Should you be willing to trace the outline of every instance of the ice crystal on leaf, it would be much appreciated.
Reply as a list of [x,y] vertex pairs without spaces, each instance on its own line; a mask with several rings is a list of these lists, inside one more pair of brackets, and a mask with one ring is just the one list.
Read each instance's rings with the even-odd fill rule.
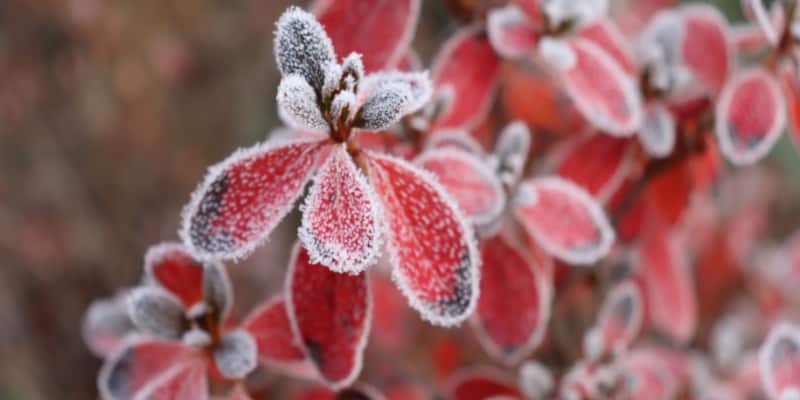
[[303,76],[295,74],[286,76],[282,79],[278,88],[277,102],[280,115],[283,120],[292,127],[298,129],[306,129],[314,131],[322,131],[327,128],[327,124],[317,104],[317,96],[314,90]]
[[307,83],[317,91],[321,90],[325,77],[326,65],[337,61],[333,45],[321,24],[309,13],[297,7],[291,7],[280,17],[276,25],[274,49],[278,67],[282,75],[287,76],[294,74],[298,74],[304,78]]
[[256,342],[250,334],[242,330],[238,330],[225,335],[214,350],[214,359],[217,367],[222,375],[229,379],[242,379],[256,367],[257,361],[257,349]]
[[148,287],[136,288],[130,295],[128,303],[130,316],[136,327],[143,332],[159,337],[170,339],[178,339],[182,335],[184,311],[179,300],[166,291],[158,288]]
[[779,400],[796,398],[797,393],[800,389],[800,328],[788,322],[778,322],[771,330],[759,352],[759,365],[762,382],[766,392],[771,397]]

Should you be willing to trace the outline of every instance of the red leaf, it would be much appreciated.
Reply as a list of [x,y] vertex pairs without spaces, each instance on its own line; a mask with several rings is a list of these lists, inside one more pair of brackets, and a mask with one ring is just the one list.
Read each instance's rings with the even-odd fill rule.
[[490,355],[509,365],[516,364],[528,356],[541,342],[545,335],[550,313],[552,292],[544,265],[537,265],[537,261],[521,247],[515,245],[502,233],[483,242],[481,248],[483,263],[480,286],[481,292],[476,312],[471,319],[472,324],[482,345]]
[[336,272],[359,273],[376,262],[382,247],[382,220],[380,206],[374,191],[363,174],[355,165],[343,144],[335,146],[325,162],[316,174],[314,182],[302,208],[303,214],[299,237],[310,255],[312,262],[322,264]]
[[581,37],[592,42],[603,50],[614,59],[619,66],[630,75],[635,76],[637,72],[637,68],[634,57],[627,45],[626,41],[616,24],[607,18],[603,18],[595,21],[590,24],[583,27],[577,34]]
[[178,366],[173,368],[137,395],[136,399],[159,400],[204,400],[209,398],[207,385],[208,385],[205,367],[202,363],[193,363]]
[[286,310],[286,303],[282,297],[275,297],[254,309],[242,324],[242,328],[248,331],[256,341],[260,361],[269,363],[276,362],[280,364],[302,362],[305,358],[303,352],[297,345],[292,331],[288,314]]
[[464,320],[473,311],[478,295],[478,273],[479,257],[474,240],[474,233],[452,199],[430,175],[401,160],[374,153],[367,153],[371,180],[382,202],[388,225],[388,245],[393,267],[393,277],[412,306],[426,319],[435,324],[444,325],[454,325]]
[[367,72],[389,69],[398,64],[407,51],[414,34],[420,10],[421,0],[317,0],[311,8],[332,40],[338,54],[343,56],[355,51],[362,54],[364,66]]
[[599,134],[584,136],[570,140],[563,151],[554,163],[553,171],[558,175],[580,186],[599,199],[607,199],[620,187],[628,171],[628,165],[627,158],[629,146],[628,141]]
[[475,138],[471,136],[469,132],[458,129],[433,131],[426,145],[428,149],[439,149],[450,148],[469,153],[477,157],[485,157],[485,153],[480,143],[477,142]]
[[162,243],[149,248],[145,256],[145,273],[147,277],[180,299],[186,309],[203,300],[203,266],[192,257],[180,243]]
[[800,394],[800,329],[786,322],[780,322],[772,328],[765,342],[762,346],[759,353],[759,366],[763,385],[768,397],[776,399],[790,399],[795,397],[787,393]]
[[633,351],[622,358],[618,364],[624,375],[621,391],[624,398],[637,399],[672,399],[677,397],[677,384],[663,360],[654,356],[652,352]]
[[425,152],[415,160],[415,164],[433,173],[445,189],[457,202],[462,211],[480,228],[489,228],[497,219],[505,207],[505,193],[495,173],[480,159],[466,152],[453,149],[440,149]]
[[628,348],[636,338],[642,326],[644,309],[641,291],[635,282],[629,280],[615,286],[607,295],[600,309],[596,324],[587,334],[584,341],[584,352],[588,358],[594,360],[604,355],[611,354],[618,355]]
[[614,233],[600,205],[585,191],[572,182],[556,177],[543,177],[528,180],[521,183],[514,200],[514,214],[530,236],[536,240],[545,251],[566,262],[574,264],[591,264],[608,253],[614,240]]
[[[99,391],[103,399],[129,399],[138,398],[151,390],[161,381],[170,380],[176,374],[180,374],[183,369],[192,368],[196,365],[205,366],[202,354],[197,349],[184,345],[179,342],[148,340],[140,338],[130,338],[113,354],[106,360],[100,372],[98,380]],[[196,376],[192,372],[189,376]]]
[[691,164],[685,162],[674,165],[669,169],[653,177],[647,184],[643,198],[644,203],[652,210],[656,212],[661,221],[671,225],[678,223],[689,205],[690,200],[694,187],[690,168]]
[[502,57],[514,59],[523,57],[529,53],[534,49],[539,38],[540,26],[536,26],[534,21],[520,7],[512,3],[503,7],[491,9],[487,17],[487,32],[491,43],[494,48]]
[[616,136],[631,136],[642,122],[642,100],[635,82],[610,55],[594,43],[585,39],[575,38],[566,43],[574,58],[565,64],[556,66],[564,84],[565,89],[577,108],[590,123],[607,133]]
[[286,284],[287,310],[292,330],[307,358],[315,365],[326,384],[335,389],[346,387],[356,379],[361,370],[363,354],[371,324],[372,303],[366,274],[353,275],[336,273],[319,264],[312,264],[308,252],[298,243],[294,247],[290,261]]
[[751,164],[766,156],[777,141],[786,123],[786,106],[780,86],[769,72],[763,69],[754,69],[736,75],[724,88],[717,105],[715,130],[722,152],[728,160],[737,165]]
[[180,233],[184,243],[195,256],[201,258],[241,258],[250,252],[265,239],[283,217],[289,212],[312,173],[316,163],[321,144],[316,141],[300,141],[280,142],[270,141],[234,153],[221,163],[212,167],[184,210],[182,228]]
[[482,400],[490,398],[494,396],[515,396],[519,398],[521,396],[513,379],[504,375],[502,372],[486,367],[474,368],[460,371],[453,377],[447,386],[446,394],[446,398],[450,400]]
[[725,18],[716,7],[706,4],[694,4],[683,8],[682,13],[685,23],[681,53],[684,64],[689,68],[697,81],[713,94],[719,93],[729,76],[733,71],[733,53],[732,42],[729,37],[729,27]]
[[642,278],[644,285],[644,290],[648,315],[654,327],[668,335],[678,342],[685,343],[693,337],[697,324],[697,300],[693,281],[689,269],[688,260],[671,232],[661,227],[653,227],[643,238],[639,246],[637,264],[638,272]]
[[467,28],[459,31],[444,44],[433,64],[433,79],[436,90],[435,96],[445,96],[448,102],[441,114],[435,122],[432,130],[444,128],[459,128],[470,129],[480,122],[489,109],[497,86],[500,62],[488,41],[477,29]]
[[393,351],[401,350],[410,339],[408,322],[411,310],[407,305],[406,300],[387,274],[383,274],[383,270],[375,269],[369,276],[374,306],[371,337],[373,345],[378,345]]

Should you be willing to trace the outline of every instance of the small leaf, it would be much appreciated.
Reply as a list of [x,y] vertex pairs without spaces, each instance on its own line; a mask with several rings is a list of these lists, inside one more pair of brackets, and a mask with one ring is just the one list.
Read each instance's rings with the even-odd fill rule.
[[633,75],[637,74],[637,66],[633,55],[627,44],[626,40],[615,23],[609,19],[605,18],[601,18],[583,27],[577,34],[584,39],[589,40],[602,49],[615,60],[618,65],[628,74]]
[[[548,260],[537,259],[502,233],[483,241],[481,248],[483,265],[480,286],[481,293],[476,311],[471,318],[472,325],[482,345],[491,356],[508,365],[514,365],[528,356],[541,342],[546,332],[551,309],[552,289],[544,265]],[[513,301],[514,307],[509,307],[509,301]]]
[[237,330],[225,335],[215,348],[213,353],[215,364],[222,376],[228,379],[242,379],[255,369],[257,365],[258,348],[254,339],[248,332],[241,330]]
[[661,104],[654,104],[647,107],[642,126],[638,132],[638,137],[641,144],[647,154],[652,157],[657,158],[664,158],[671,154],[675,144],[677,134],[675,120],[671,113]]
[[622,184],[629,171],[627,159],[629,145],[629,141],[600,134],[584,136],[567,141],[564,150],[557,155],[553,165],[553,172],[583,188],[598,199],[608,199]]
[[474,127],[482,120],[489,110],[498,84],[500,62],[491,45],[477,28],[464,28],[454,34],[442,47],[433,62],[432,73],[435,88],[434,98],[445,96],[449,97],[449,102],[435,121],[432,130],[446,128],[462,128],[468,130]]
[[362,86],[364,92],[371,93],[383,86],[398,83],[408,85],[411,95],[410,100],[403,111],[404,116],[418,111],[424,107],[431,99],[433,92],[433,84],[427,71],[421,72],[402,72],[394,71],[392,72],[383,72],[371,74],[366,78]]
[[408,84],[397,82],[393,82],[376,86],[374,90],[370,93],[361,107],[356,117],[354,126],[368,130],[382,130],[387,128],[399,121],[405,114],[413,99],[413,95]]
[[502,372],[489,367],[481,367],[462,370],[458,372],[449,380],[445,391],[447,399],[454,400],[481,400],[491,398],[494,396],[521,396],[512,378],[507,376]]
[[315,180],[302,208],[303,214],[299,237],[308,251],[313,263],[324,265],[334,271],[358,274],[376,262],[382,248],[382,214],[376,194],[362,173],[353,162],[344,144],[336,145],[316,175]]
[[200,362],[176,366],[155,381],[134,398],[134,400],[205,400],[209,399],[207,376],[206,367]]
[[527,361],[519,368],[519,374],[518,385],[523,394],[532,399],[545,399],[550,397],[555,388],[555,381],[552,372],[544,365],[535,361]]
[[474,238],[474,233],[453,200],[431,176],[404,161],[384,155],[368,152],[367,157],[371,180],[381,200],[387,221],[388,247],[393,267],[393,277],[412,306],[427,320],[438,325],[448,326],[460,323],[474,310],[478,294],[478,269],[480,262]]
[[681,55],[685,32],[685,24],[681,14],[677,11],[670,9],[664,9],[657,13],[647,24],[637,40],[637,56],[642,68],[646,69],[649,78],[645,83],[652,88],[667,93],[673,93],[685,89],[691,78],[690,70],[685,66]]
[[520,121],[512,121],[502,131],[495,147],[495,153],[498,163],[497,170],[501,180],[507,187],[511,187],[515,185],[522,176],[529,154],[531,143],[531,135],[530,131],[524,123]]
[[204,267],[203,282],[204,303],[211,308],[212,314],[217,322],[223,322],[229,313],[233,305],[233,289],[228,275],[223,265],[216,263],[209,263]]
[[336,62],[335,52],[330,39],[322,26],[311,14],[297,7],[289,7],[281,16],[277,22],[274,43],[274,50],[279,70],[284,77],[293,74],[299,74],[316,92],[321,90],[325,77],[325,69],[327,64]]
[[[622,375],[620,389],[622,397],[633,399],[661,399],[666,400],[678,397],[679,386],[676,377],[672,375],[664,359],[656,357],[653,352],[637,350],[626,353],[616,365]],[[703,399],[706,399],[706,390],[703,389]]]
[[568,263],[580,265],[591,264],[608,253],[615,237],[609,221],[601,207],[587,192],[571,182],[557,177],[545,177],[522,181],[514,200],[514,214],[529,235],[539,243],[546,252]]
[[180,235],[185,245],[195,256],[203,259],[214,258],[236,259],[246,255],[265,239],[278,223],[290,210],[315,168],[321,143],[307,141],[268,142],[235,152],[224,161],[212,167],[184,210]]
[[180,299],[186,310],[203,299],[202,289],[203,271],[203,265],[194,259],[182,244],[169,242],[165,242],[149,247],[145,255],[145,280],[163,288]]
[[692,4],[680,9],[684,22],[684,32],[681,50],[681,57],[683,62],[691,71],[696,81],[705,87],[712,95],[720,92],[733,71],[734,52],[729,34],[730,29],[725,18],[716,7],[706,4]]
[[741,1],[743,12],[748,19],[756,23],[757,27],[770,45],[774,46],[778,45],[780,35],[775,23],[767,10],[763,0],[743,0]]
[[541,27],[537,27],[534,23],[535,20],[530,19],[517,4],[512,3],[502,7],[494,8],[489,11],[487,18],[487,30],[490,42],[495,50],[503,57],[511,59],[516,59],[524,57],[534,49],[539,38]]
[[303,130],[308,130],[320,132],[327,132],[329,127],[322,114],[317,102],[317,96],[314,90],[302,75],[292,74],[283,77],[279,85],[277,97],[278,111],[281,118],[286,124],[293,128]]
[[389,69],[395,66],[407,52],[415,31],[420,11],[421,0],[398,0],[375,2],[371,0],[316,0],[311,8],[324,26],[340,54],[355,52],[363,54],[364,68],[369,72]]
[[242,328],[249,332],[256,341],[259,357],[262,362],[275,362],[281,364],[302,362],[304,358],[303,352],[297,345],[291,329],[289,318],[283,297],[276,297],[255,308],[242,324]]
[[737,165],[746,165],[751,164],[765,157],[778,140],[786,124],[786,104],[780,87],[773,76],[765,69],[755,69],[740,73],[727,83],[721,94],[716,110],[715,132],[722,152],[728,160]]
[[619,355],[629,347],[638,334],[642,326],[644,311],[643,301],[640,289],[635,282],[628,280],[613,287],[607,295],[600,309],[595,325],[586,335],[584,339],[584,355],[591,360],[596,360],[605,355]]
[[[795,325],[785,322],[778,322],[771,330],[759,352],[759,366],[762,382],[767,395],[771,398],[783,400],[797,398],[793,396],[800,390],[800,329]],[[795,394],[791,397],[789,393]]]
[[133,290],[128,297],[128,311],[131,319],[135,326],[144,333],[165,339],[180,339],[184,330],[185,322],[185,311],[178,299],[163,289],[151,287],[140,287]]
[[97,356],[104,358],[111,354],[120,344],[127,335],[135,332],[135,327],[129,317],[124,293],[112,297],[93,301],[87,310],[83,319],[82,330],[83,339],[89,349]]
[[541,10],[551,27],[560,27],[566,25],[582,26],[604,16],[608,13],[609,4],[609,0],[551,0],[542,2]]
[[459,206],[472,221],[481,229],[487,229],[495,223],[504,209],[506,196],[496,174],[480,159],[461,150],[447,149],[431,150],[425,152],[415,159],[415,164],[435,175],[440,183],[450,195],[454,197]]
[[299,341],[300,347],[306,356],[316,367],[325,383],[333,389],[338,389],[349,386],[358,376],[361,370],[363,354],[371,324],[372,303],[366,274],[353,275],[336,273],[321,265],[312,263],[307,251],[299,243],[294,246],[287,274],[286,287],[287,310],[292,330]]

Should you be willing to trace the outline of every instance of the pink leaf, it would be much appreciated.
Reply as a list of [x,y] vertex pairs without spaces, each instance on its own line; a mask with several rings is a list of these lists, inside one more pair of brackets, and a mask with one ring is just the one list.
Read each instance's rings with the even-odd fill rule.
[[372,303],[366,274],[353,275],[336,273],[321,265],[312,263],[308,253],[298,242],[293,249],[287,274],[286,286],[287,310],[292,330],[299,341],[299,345],[306,356],[316,367],[325,383],[335,389],[346,387],[356,379],[361,370],[363,354],[371,324]]
[[516,120],[509,123],[501,132],[497,141],[494,152],[497,159],[497,172],[502,183],[507,187],[514,187],[522,177],[527,162],[531,144],[531,132],[523,121]]
[[283,364],[288,363],[301,363],[305,358],[302,351],[297,345],[292,331],[288,314],[286,310],[286,303],[282,297],[275,297],[254,309],[242,324],[242,328],[249,332],[255,340],[258,348],[259,357],[262,362]]
[[316,163],[321,144],[315,141],[270,142],[239,150],[222,162],[212,167],[184,210],[181,236],[185,244],[195,256],[202,258],[221,257],[231,259],[241,258],[253,250],[272,230],[290,210],[312,173]]
[[311,7],[331,38],[338,54],[361,53],[366,71],[371,72],[388,69],[396,65],[407,52],[415,30],[420,10],[421,0],[383,0],[379,1],[365,0],[317,0]]
[[578,33],[579,36],[590,41],[599,47],[612,57],[621,68],[627,73],[633,76],[637,73],[637,68],[634,57],[626,42],[626,38],[622,34],[616,24],[609,19],[603,18],[583,27]]
[[[784,322],[778,322],[771,330],[759,353],[759,366],[763,385],[768,396],[774,399],[794,399],[800,392],[800,330],[797,326]],[[789,392],[795,395],[789,397]]]
[[692,72],[696,80],[713,94],[718,94],[733,70],[733,55],[732,42],[729,37],[729,26],[723,15],[713,6],[706,4],[693,4],[682,9],[682,13],[685,24],[681,54],[684,63]]
[[600,309],[596,324],[587,334],[584,341],[584,353],[590,359],[595,359],[608,354],[619,354],[628,348],[638,334],[642,326],[644,311],[643,301],[640,289],[635,282],[628,280],[614,287],[607,295]]
[[186,346],[179,342],[148,340],[140,338],[129,338],[118,350],[107,359],[102,368],[98,380],[98,387],[102,398],[110,400],[121,400],[138,398],[159,382],[170,379],[171,375],[175,374],[177,369],[198,363],[202,366],[202,353],[191,347]]
[[93,354],[103,358],[108,356],[117,349],[127,335],[134,332],[135,328],[128,315],[126,303],[126,294],[122,293],[112,297],[93,301],[85,314],[82,327],[82,333],[84,341]]
[[471,321],[481,343],[490,355],[509,365],[518,363],[530,354],[541,342],[546,332],[551,307],[552,289],[547,278],[545,266],[531,256],[526,250],[515,244],[502,233],[482,242],[481,251],[483,263],[480,287],[481,294],[476,311]]
[[667,156],[672,153],[676,140],[676,123],[674,118],[670,112],[661,103],[655,103],[647,107],[643,123],[638,132],[638,137],[641,144],[647,154],[652,157],[657,158],[662,158]]
[[185,364],[174,367],[142,390],[133,400],[204,400],[209,398],[208,391],[207,373],[203,363],[193,363]]
[[322,264],[334,271],[357,274],[376,262],[382,247],[382,216],[377,197],[366,178],[353,162],[344,144],[338,144],[333,150],[317,173],[312,187],[302,208],[303,214],[299,236],[308,252],[313,263]]
[[450,128],[459,128],[470,129],[479,123],[488,111],[497,88],[500,62],[487,39],[481,36],[481,32],[473,28],[466,28],[459,31],[444,44],[433,64],[433,79],[436,90],[434,97],[445,96],[449,101],[435,123],[433,129]]
[[495,173],[480,159],[465,152],[453,149],[441,149],[437,150],[426,151],[415,160],[415,164],[428,171],[432,172],[448,193],[455,198],[459,206],[470,219],[480,228],[490,227],[500,215],[505,205],[505,193]]
[[478,275],[479,257],[474,240],[474,233],[453,200],[431,176],[402,160],[374,153],[367,153],[371,180],[383,204],[389,236],[388,245],[393,267],[393,277],[412,306],[426,319],[435,324],[447,326],[457,324],[467,318],[474,308],[478,294]]
[[194,259],[182,245],[178,243],[165,242],[151,247],[147,251],[145,257],[145,271],[146,279],[153,281],[180,299],[186,309],[203,300],[203,265]]
[[503,373],[494,369],[487,367],[473,368],[460,371],[454,375],[447,385],[446,396],[447,400],[482,400],[496,396],[514,396],[518,397],[521,395],[516,387],[514,380]]
[[728,160],[737,165],[745,165],[753,163],[764,157],[776,143],[786,124],[786,105],[780,86],[768,71],[761,69],[754,69],[737,75],[727,84],[723,90],[716,108],[716,120],[715,129],[721,150]]
[[654,327],[668,335],[678,342],[684,343],[691,339],[695,332],[697,323],[697,302],[694,285],[690,274],[688,262],[672,233],[663,228],[655,227],[644,236],[639,246],[637,264],[638,272],[643,279],[647,313]]
[[534,21],[520,8],[515,4],[512,3],[503,7],[491,9],[487,17],[487,30],[490,42],[494,48],[501,56],[506,58],[515,59],[523,57],[534,49],[540,35],[539,30],[541,27],[534,26]]
[[675,379],[671,374],[663,359],[657,357],[651,352],[634,350],[623,357],[618,363],[618,367],[624,375],[620,389],[624,398],[637,399],[660,399],[665,400],[677,398],[678,387]]
[[521,182],[514,200],[514,214],[530,236],[538,242],[545,251],[566,262],[573,264],[591,264],[608,253],[614,241],[614,233],[607,218],[600,205],[584,190],[570,181],[556,177],[542,177]]
[[642,118],[642,100],[636,83],[611,56],[596,44],[585,39],[575,38],[566,43],[574,56],[574,62],[556,66],[561,77],[565,88],[577,108],[588,121],[598,128],[614,136],[631,136],[640,125]]
[[590,135],[571,140],[560,157],[556,161],[552,171],[560,176],[577,184],[599,199],[607,199],[621,186],[628,171],[627,157],[629,148],[629,141],[600,134]]

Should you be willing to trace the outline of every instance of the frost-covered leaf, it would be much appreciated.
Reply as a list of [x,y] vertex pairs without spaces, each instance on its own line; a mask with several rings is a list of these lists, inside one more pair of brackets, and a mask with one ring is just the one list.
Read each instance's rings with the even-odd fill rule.
[[145,286],[134,289],[128,296],[128,313],[135,326],[144,333],[165,339],[181,339],[185,324],[185,312],[179,300],[168,292],[160,288],[150,287]]
[[612,57],[595,44],[585,39],[573,38],[566,43],[574,54],[575,59],[573,64],[557,70],[565,89],[577,108],[590,123],[607,133],[616,136],[630,136],[639,128],[642,118],[642,99],[636,83]]
[[236,330],[225,335],[214,348],[213,355],[216,367],[223,377],[230,379],[242,379],[248,374],[255,369],[257,364],[258,352],[257,344],[253,337],[247,331],[241,330]]
[[697,300],[694,286],[687,258],[671,232],[661,227],[655,227],[643,237],[638,249],[637,260],[637,273],[641,276],[644,287],[645,302],[647,306],[647,314],[654,327],[679,342],[684,343],[690,340],[695,332],[697,324]]
[[291,208],[314,170],[321,145],[318,141],[292,141],[286,142],[268,142],[235,152],[224,161],[212,167],[184,210],[180,234],[184,243],[195,256],[202,258],[241,258],[250,252],[266,237]]
[[541,10],[543,14],[547,19],[551,27],[558,27],[566,25],[583,25],[603,17],[608,13],[609,4],[608,0],[541,0]]
[[292,74],[283,77],[279,85],[277,97],[278,111],[281,118],[286,124],[295,129],[308,130],[322,132],[328,131],[329,127],[324,118],[317,102],[317,95],[314,90],[304,77],[298,74]]
[[627,153],[628,155],[629,142],[623,139],[611,137],[607,135],[596,134],[573,139],[567,143],[565,148],[555,161],[553,167],[554,173],[580,186],[599,199],[607,199],[619,188],[628,172]]
[[591,264],[608,253],[615,237],[609,221],[599,203],[586,191],[570,181],[556,177],[544,177],[522,181],[514,198],[514,214],[530,236],[538,242],[546,252],[568,263],[584,265]]
[[648,23],[640,34],[636,43],[636,52],[639,62],[647,72],[647,84],[652,88],[668,93],[683,89],[690,79],[690,72],[683,63],[682,53],[685,31],[684,21],[680,13],[671,9],[664,9],[656,14]]
[[354,124],[355,127],[376,131],[385,129],[389,127],[400,120],[406,113],[413,100],[413,95],[410,85],[402,82],[391,82],[374,86],[374,90],[371,91],[361,107],[355,119]]
[[495,173],[480,159],[468,153],[458,150],[444,148],[446,149],[430,150],[425,152],[415,159],[415,164],[434,174],[439,182],[456,201],[461,209],[480,229],[491,227],[504,209],[506,195]]
[[421,0],[397,0],[376,2],[372,0],[316,0],[311,8],[318,17],[333,41],[339,54],[348,54],[353,51],[363,54],[364,66],[367,72],[371,72],[393,68],[407,52],[415,31],[420,10]]
[[511,3],[503,7],[494,8],[489,11],[487,18],[487,32],[491,43],[495,50],[503,57],[511,59],[516,59],[524,56],[534,49],[539,38],[541,27],[537,27],[532,19],[516,4]]
[[434,98],[444,96],[450,100],[434,123],[433,129],[456,128],[470,129],[480,122],[489,110],[498,83],[500,62],[491,45],[477,28],[464,28],[451,37],[443,46],[433,63],[432,72],[435,89]]
[[647,154],[652,157],[657,158],[662,158],[671,154],[675,144],[677,134],[676,129],[676,123],[674,118],[670,112],[662,105],[658,103],[647,106],[642,126],[638,131],[638,137],[641,144]]
[[201,363],[188,363],[174,367],[142,390],[133,400],[204,400],[209,399],[206,367]]
[[342,69],[342,76],[346,78],[349,77],[356,83],[362,81],[365,75],[365,69],[363,63],[363,53],[351,52],[342,61],[341,67]]
[[448,129],[433,132],[430,136],[426,144],[426,148],[431,149],[452,148],[469,153],[483,159],[486,155],[481,144],[476,141],[467,131],[459,129]]
[[388,247],[393,267],[393,277],[410,303],[424,318],[437,325],[455,325],[464,320],[474,309],[478,295],[479,269],[480,260],[474,240],[474,233],[454,201],[430,175],[402,160],[370,152],[367,156],[371,180],[381,200],[387,221]]
[[83,319],[82,330],[83,339],[88,348],[99,357],[105,358],[115,350],[127,335],[134,332],[135,328],[129,317],[126,302],[126,294],[122,293],[113,297],[93,301],[87,310]]
[[530,131],[524,123],[520,121],[512,121],[501,132],[496,144],[494,153],[497,158],[497,172],[503,184],[510,187],[516,184],[522,176],[531,146],[531,135]]
[[203,276],[203,291],[205,304],[209,307],[216,321],[222,322],[229,313],[233,305],[233,289],[228,275],[223,265],[216,263],[210,263],[205,265]]
[[138,338],[130,338],[113,354],[104,363],[98,378],[98,389],[101,397],[105,400],[125,400],[136,399],[150,387],[162,380],[167,379],[179,368],[196,364],[203,365],[202,354],[198,350],[184,345],[179,342],[150,340]]
[[489,367],[479,367],[462,370],[456,373],[449,381],[445,389],[446,398],[450,400],[482,400],[490,398],[494,396],[513,396],[518,397],[521,395],[516,387],[514,379],[506,375],[502,372]]
[[322,26],[311,14],[297,7],[290,7],[282,15],[277,22],[274,43],[274,50],[278,67],[282,75],[287,76],[293,74],[298,74],[303,77],[314,90],[321,91],[325,77],[325,69],[327,64],[336,62],[336,55],[330,39]]
[[778,322],[771,330],[759,352],[759,366],[762,383],[767,395],[771,398],[780,400],[795,399],[800,392],[800,328],[787,322]]
[[312,187],[302,208],[303,213],[302,224],[298,234],[309,254],[313,263],[322,264],[334,271],[357,274],[376,262],[382,248],[382,214],[376,194],[363,174],[351,159],[344,144],[335,147],[317,173]]
[[358,376],[361,370],[363,354],[371,324],[372,303],[366,273],[357,275],[336,273],[321,265],[312,263],[308,253],[298,242],[293,249],[287,274],[286,287],[287,310],[292,330],[299,341],[300,347],[306,356],[316,367],[325,383],[334,389],[342,388],[350,385]]
[[430,100],[433,93],[433,84],[427,71],[419,72],[405,72],[393,71],[391,72],[382,72],[371,74],[365,79],[362,85],[362,92],[371,93],[385,85],[398,84],[403,84],[409,87],[411,96],[409,101],[403,111],[404,115],[416,112],[426,105]]
[[628,45],[626,40],[615,23],[609,19],[605,18],[601,18],[583,27],[577,34],[584,39],[589,40],[602,49],[616,61],[628,74],[635,75],[637,72],[637,66],[632,52]]
[[262,362],[293,363],[304,361],[303,351],[297,346],[290,324],[283,297],[276,297],[257,307],[251,313],[243,322],[242,327],[252,335],[257,344],[259,357]]
[[523,394],[528,398],[535,399],[545,399],[550,397],[555,387],[555,381],[552,372],[544,365],[535,361],[526,361],[519,369],[518,385]]
[[764,69],[754,69],[736,75],[724,88],[716,107],[715,131],[722,152],[728,160],[737,165],[751,164],[766,156],[779,138],[786,124],[786,104],[780,86],[772,75]]
[[546,37],[540,40],[538,44],[537,50],[540,56],[550,64],[556,71],[566,70],[575,67],[577,62],[577,53],[570,47],[566,41],[560,38]]
[[349,122],[354,115],[357,105],[357,100],[356,96],[353,92],[345,90],[338,93],[331,102],[331,109],[330,113],[333,120],[336,121]]
[[778,44],[780,38],[780,34],[764,3],[764,0],[743,0],[741,1],[743,12],[746,17],[752,21],[754,21],[760,32],[764,36],[768,43],[774,46]]
[[202,287],[203,273],[203,265],[193,258],[182,244],[166,242],[149,247],[145,255],[145,280],[163,288],[180,299],[186,309],[203,299]]
[[[546,332],[550,313],[552,290],[543,260],[538,260],[520,246],[501,233],[484,241],[481,246],[481,254],[483,263],[480,286],[480,296],[477,308],[471,319],[472,325],[482,345],[491,356],[509,365],[516,364],[529,355],[541,342]],[[514,306],[509,308],[509,302],[513,302]]]
[[689,68],[697,82],[703,85],[713,94],[719,93],[733,70],[734,53],[729,35],[729,27],[725,18],[716,7],[709,4],[701,4],[697,3],[685,7],[680,11],[684,21],[684,32],[681,50],[681,57],[684,64]]
[[632,350],[621,358],[617,364],[621,375],[620,394],[623,398],[638,399],[669,400],[677,397],[680,386],[666,364],[665,359],[656,357],[653,352],[636,350]]
[[642,326],[644,311],[643,301],[640,289],[634,281],[628,280],[612,288],[607,295],[601,307],[594,327],[588,331],[584,339],[584,353],[587,358],[595,360],[606,354],[620,354],[629,347],[638,334]]

